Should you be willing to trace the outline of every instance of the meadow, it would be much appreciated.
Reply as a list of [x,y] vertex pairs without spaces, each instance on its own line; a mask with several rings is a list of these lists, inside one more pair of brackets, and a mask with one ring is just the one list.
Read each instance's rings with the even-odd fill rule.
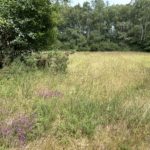
[[61,149],[71,150],[149,150],[150,146],[150,53],[124,52],[102,52],[93,53],[87,52],[79,53],[79,52],[69,56],[69,63],[66,73],[61,73],[53,74],[45,70],[42,71],[38,70],[25,72],[19,71],[19,66],[8,71],[8,68],[0,70],[0,150],[10,149],[13,150],[19,149],[24,150],[63,150]]

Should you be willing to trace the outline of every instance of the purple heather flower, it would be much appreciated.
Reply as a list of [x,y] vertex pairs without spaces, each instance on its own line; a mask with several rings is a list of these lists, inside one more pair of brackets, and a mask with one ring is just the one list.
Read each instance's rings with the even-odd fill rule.
[[16,118],[11,121],[11,124],[8,125],[7,123],[4,123],[0,125],[0,135],[2,138],[6,138],[11,139],[11,137],[16,136],[18,139],[19,144],[23,145],[24,143],[25,145],[26,139],[27,134],[31,131],[34,125],[34,119],[33,117],[25,116],[26,115],[22,116]]
[[47,89],[43,89],[38,91],[38,96],[45,98],[52,98],[56,97],[60,98],[64,96],[63,95],[60,91],[52,91]]

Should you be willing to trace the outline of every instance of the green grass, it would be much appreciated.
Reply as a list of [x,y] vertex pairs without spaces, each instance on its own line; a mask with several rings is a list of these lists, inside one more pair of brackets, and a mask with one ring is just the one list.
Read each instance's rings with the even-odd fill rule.
[[[64,149],[103,149],[120,150],[141,149],[148,150],[150,146],[149,142],[150,138],[150,106],[149,102],[150,96],[150,54],[146,53],[118,53],[77,53],[70,56],[68,69],[66,74],[61,74],[53,75],[47,71],[21,72],[9,71],[9,69],[1,70],[0,75],[0,119],[2,123],[9,124],[19,116],[25,115],[34,116],[35,119],[32,131],[26,133],[27,138],[25,144],[22,149],[34,150]],[[16,149],[21,146],[17,141],[17,135],[15,135],[13,140],[8,140],[8,137],[4,137],[0,138],[0,149]],[[59,91],[64,96],[43,97],[39,95],[39,91],[48,91]]]

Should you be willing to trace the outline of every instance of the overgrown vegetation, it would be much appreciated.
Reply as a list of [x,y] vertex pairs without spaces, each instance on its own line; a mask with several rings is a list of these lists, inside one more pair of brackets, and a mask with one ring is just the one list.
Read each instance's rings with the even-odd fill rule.
[[63,149],[79,149],[83,148],[94,149],[98,148],[99,149],[105,148],[106,149],[149,149],[150,112],[149,107],[150,74],[149,69],[150,63],[149,54],[139,53],[77,53],[70,56],[69,64],[66,75],[61,73],[53,74],[47,70],[39,69],[32,71],[25,71],[17,73],[18,66],[14,69],[17,71],[13,73],[5,68],[1,70],[0,79],[0,118],[1,122],[0,129],[0,147],[5,149],[21,147],[21,149],[47,149],[52,148]]
[[4,63],[5,59],[9,60],[10,64],[15,58],[22,56],[27,55],[34,51],[44,50],[48,48],[53,42],[56,34],[55,32],[56,30],[55,28],[57,23],[56,10],[54,6],[51,1],[45,0],[23,0],[19,1],[15,0],[0,0],[0,55],[1,61],[0,59],[0,64],[1,68]]
[[[150,19],[149,14],[150,0],[137,0],[127,5],[116,5],[110,6],[102,0],[95,0],[90,3],[86,2],[82,5],[72,6],[68,5],[68,1],[56,0],[0,0],[0,150],[11,149],[33,150],[66,149],[112,149],[110,150],[140,149],[145,150],[150,148],[150,107],[149,103],[150,95],[150,57],[149,53],[111,52],[110,51],[118,51],[140,50],[149,52],[150,48]],[[74,54],[75,50],[82,51],[91,51],[94,53],[87,52],[78,52]],[[109,51],[104,53],[95,53],[93,51]]]
[[19,57],[12,62],[11,64],[7,65],[2,69],[12,74],[20,73],[22,74],[27,72],[38,71],[36,70],[44,71],[44,70],[50,73],[55,73],[53,74],[60,73],[66,73],[67,71],[67,66],[69,61],[69,57],[70,53],[68,52],[54,51],[50,51],[52,52],[38,53],[34,53],[31,55],[26,56],[22,57]]

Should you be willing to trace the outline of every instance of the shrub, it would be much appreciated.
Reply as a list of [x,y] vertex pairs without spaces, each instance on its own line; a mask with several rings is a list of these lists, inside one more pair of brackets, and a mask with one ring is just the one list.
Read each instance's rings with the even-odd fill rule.
[[67,53],[53,51],[49,53],[48,56],[48,66],[52,71],[57,72],[65,72],[67,68],[67,65],[69,57],[68,58],[69,54],[70,53],[65,52]]
[[116,51],[120,50],[120,48],[117,43],[109,42],[101,42],[100,44],[100,48],[101,50],[110,51]]
[[[16,59],[12,62],[10,66],[8,67],[4,66],[7,68],[9,74],[19,74],[25,71],[27,71],[27,67],[24,63],[23,61],[22,63],[19,57],[18,59]],[[31,68],[30,69],[31,71]]]
[[36,62],[36,58],[33,56],[29,56],[25,58],[24,59],[24,64],[31,69],[31,68],[34,69],[37,67]]
[[44,54],[43,53],[37,54],[33,56],[29,57],[26,60],[25,58],[26,62],[25,60],[27,66],[30,67],[41,69],[48,69],[52,72],[65,72],[67,68],[67,65],[69,57],[68,58],[69,54],[69,53],[65,52],[67,53],[56,51],[52,51]]
[[42,57],[38,59],[37,58],[36,66],[40,69],[44,69],[48,67],[48,59],[43,57]]
[[[130,46],[125,43],[121,42],[119,43],[120,51],[130,51],[131,49],[131,47],[128,47]],[[137,47],[137,49],[138,49],[138,48]]]
[[93,51],[98,51],[99,49],[99,44],[95,43],[94,42],[91,46],[90,44],[90,50]]
[[34,54],[30,56],[25,57],[21,57],[14,60],[13,63],[11,63],[9,72],[13,73],[17,72],[26,71],[33,71],[37,69],[45,69],[50,71],[54,73],[58,72],[65,73],[67,68],[68,61],[70,53],[68,52],[63,52],[53,51],[45,54],[41,53],[37,54]]
[[98,43],[91,44],[93,45],[89,46],[91,47],[91,51],[116,51],[120,50],[120,49],[119,45],[113,42],[106,42],[108,41],[104,42],[105,41]]
[[11,63],[9,65],[5,64],[4,71],[5,69],[8,73],[9,74],[14,74],[14,75],[18,74],[22,74],[26,72],[35,71],[37,69],[36,64],[36,60],[31,56],[27,57],[19,58],[19,57],[16,59]]

